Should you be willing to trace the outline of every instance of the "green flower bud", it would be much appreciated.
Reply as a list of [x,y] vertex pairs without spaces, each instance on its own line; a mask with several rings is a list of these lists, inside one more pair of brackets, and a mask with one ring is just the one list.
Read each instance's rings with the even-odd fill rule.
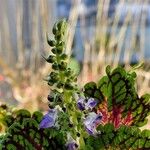
[[54,48],[51,50],[53,54],[58,54],[59,56],[62,52],[62,49],[56,48]]
[[77,77],[75,77],[73,81],[76,82],[77,82]]
[[58,73],[54,72],[51,72],[50,75],[51,78],[55,76],[58,76]]
[[72,83],[65,83],[65,87],[64,85],[65,89],[69,90],[73,90],[74,89],[73,85],[70,84]]
[[61,95],[57,95],[56,98],[57,103],[58,102],[62,102],[63,99]]
[[67,55],[65,54],[63,54],[59,57],[63,60],[66,60],[67,59]]
[[51,40],[47,39],[47,43],[52,47],[54,47],[56,44],[57,43],[53,40]]
[[69,83],[72,81],[69,79],[67,79],[66,82]]
[[65,70],[65,75],[68,76],[72,75],[73,71],[69,68],[67,68],[66,72]]
[[55,36],[55,40],[60,41],[62,40],[62,34],[58,33],[60,34],[56,34]]
[[52,69],[57,70],[59,69],[58,65],[59,64],[55,63],[53,64],[52,65]]
[[71,128],[74,126],[72,125],[74,124],[70,123],[67,125]]
[[74,75],[72,75],[72,77],[71,75],[69,79],[75,82],[77,81],[77,77]]
[[49,81],[48,79],[48,84],[49,86],[53,86],[55,82],[51,79]]
[[50,73],[50,77],[53,81],[57,82],[59,79],[59,75],[57,73],[53,72]]
[[65,42],[62,41],[56,46],[60,47],[64,47],[65,46]]
[[67,63],[62,61],[61,64],[58,65],[58,66],[61,71],[65,71],[67,67]]
[[63,19],[57,23],[57,26],[58,30],[64,30],[65,29],[67,24],[66,19]]
[[80,137],[80,133],[78,131],[76,135],[78,136],[76,137]]
[[50,95],[49,94],[47,98],[49,102],[53,102],[54,101],[54,97]]
[[58,88],[62,88],[64,84],[63,82],[58,82],[57,85]]
[[56,57],[52,55],[51,55],[45,60],[49,63],[54,63],[56,61]]
[[74,80],[75,77],[72,73],[71,76],[69,78],[70,80]]
[[48,104],[48,106],[50,109],[54,109],[55,106],[51,105],[53,104]]
[[66,108],[64,107],[61,109],[65,112],[66,112]]
[[62,54],[63,48],[58,47],[57,50],[57,54],[60,54],[58,55]]
[[57,25],[58,30],[61,30],[61,28],[63,25],[64,22],[65,24],[65,20],[62,20],[58,22]]
[[62,49],[63,51],[65,44],[62,44],[65,42],[62,42],[60,43],[56,46],[58,49]]
[[56,35],[58,30],[57,26],[57,22],[56,22],[53,27],[52,31],[54,35]]
[[65,19],[64,19],[60,21],[59,21],[57,25],[58,30],[61,31],[61,32],[63,35],[66,29],[67,24]]
[[53,54],[57,54],[57,50],[58,49],[54,48],[51,50]]

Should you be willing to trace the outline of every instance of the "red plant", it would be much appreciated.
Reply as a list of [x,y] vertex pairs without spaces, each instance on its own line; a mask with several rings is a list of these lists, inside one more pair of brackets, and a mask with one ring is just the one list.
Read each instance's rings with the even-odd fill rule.
[[112,111],[108,111],[107,100],[106,100],[102,102],[98,107],[97,113],[101,112],[103,116],[102,119],[102,124],[104,125],[108,123],[113,123],[113,124],[115,128],[119,128],[121,125],[125,125],[129,126],[131,125],[133,121],[132,113],[130,110],[124,118],[123,115],[123,108],[120,106],[121,107],[117,106],[113,106],[113,107]]

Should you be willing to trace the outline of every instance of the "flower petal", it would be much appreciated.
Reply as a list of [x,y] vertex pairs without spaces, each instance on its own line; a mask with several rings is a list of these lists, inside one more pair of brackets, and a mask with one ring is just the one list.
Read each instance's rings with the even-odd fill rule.
[[54,126],[54,119],[47,114],[43,117],[43,118],[40,124],[40,128],[49,128],[53,126]]
[[82,111],[85,110],[85,99],[80,97],[77,102],[77,104],[78,108]]
[[102,114],[101,113],[97,114],[93,112],[92,113],[88,113],[90,114],[85,118],[84,123],[86,130],[90,135],[96,135],[97,133],[96,128],[99,123],[100,125],[100,123],[102,119]]
[[67,135],[67,140],[68,142],[66,144],[67,150],[75,150],[79,147],[78,146],[76,142],[72,137],[69,132]]
[[98,114],[97,114],[93,123],[97,125],[100,124],[100,123],[102,119],[102,114],[100,113]]
[[57,110],[55,109],[50,109],[48,113],[45,115],[44,116],[39,126],[41,127],[39,128],[49,128],[54,126],[56,121],[57,115]]
[[69,143],[65,146],[67,146],[67,150],[76,150],[78,146],[75,142],[70,142],[72,143]]
[[89,108],[92,109],[97,105],[97,101],[93,98],[89,98],[86,104],[86,108],[89,109]]
[[85,128],[88,133],[88,134],[93,135],[94,133],[93,127],[92,129],[91,126],[88,126]]

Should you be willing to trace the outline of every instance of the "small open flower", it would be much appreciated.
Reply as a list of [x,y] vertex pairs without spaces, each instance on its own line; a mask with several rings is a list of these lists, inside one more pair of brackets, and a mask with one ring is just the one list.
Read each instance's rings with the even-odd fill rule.
[[67,150],[76,150],[78,146],[74,141],[72,142],[67,144],[66,147],[67,145]]
[[77,105],[78,107],[81,111],[91,109],[91,110],[97,105],[97,101],[93,98],[86,99],[81,97],[80,97],[77,102]]
[[77,104],[78,108],[82,111],[85,110],[85,99],[80,97],[78,100]]
[[50,109],[48,113],[44,115],[44,116],[39,126],[41,127],[39,128],[48,128],[56,126],[55,125],[55,124],[57,117],[58,112],[57,109]]
[[86,130],[90,135],[96,135],[98,133],[96,129],[96,128],[100,123],[102,119],[102,114],[101,113],[97,114],[93,112],[92,113],[88,113],[90,114],[85,118],[84,123]]
[[91,110],[97,105],[97,101],[93,98],[89,98],[86,104],[86,109],[91,109]]
[[76,142],[71,136],[69,133],[67,136],[68,140],[68,142],[66,144],[67,150],[76,150],[78,148],[78,144]]

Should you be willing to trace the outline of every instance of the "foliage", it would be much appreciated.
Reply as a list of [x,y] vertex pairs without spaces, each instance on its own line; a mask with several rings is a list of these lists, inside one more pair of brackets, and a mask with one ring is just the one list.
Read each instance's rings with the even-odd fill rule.
[[109,124],[109,123],[103,126],[101,124],[98,128],[101,132],[101,134],[96,138],[95,138],[91,136],[87,139],[86,143],[87,143],[86,149],[95,150],[101,150],[115,149],[120,150],[124,149],[126,150],[130,149],[135,150],[139,149],[142,150],[148,150],[150,147],[150,131],[145,129],[145,130],[142,131],[138,128],[134,126],[130,127],[124,125],[120,127],[116,130],[113,124]]
[[143,150],[150,149],[150,130],[141,131],[138,127],[145,125],[149,114],[150,102],[150,95],[148,94],[139,97],[135,87],[136,75],[133,69],[127,71],[123,68],[119,67],[112,69],[109,65],[106,69],[106,76],[102,77],[97,83],[93,82],[88,83],[84,86],[83,91],[79,90],[76,82],[77,80],[77,76],[68,65],[69,59],[65,52],[65,32],[67,25],[66,20],[61,20],[54,25],[53,29],[54,39],[50,40],[48,36],[48,44],[52,47],[51,52],[52,52],[47,58],[43,58],[52,65],[52,72],[45,79],[50,87],[51,91],[47,98],[49,102],[49,106],[50,110],[44,115],[40,112],[35,112],[31,115],[29,111],[25,110],[19,110],[10,114],[6,114],[3,118],[3,123],[9,128],[6,128],[6,134],[1,136],[0,141],[2,146],[1,149],[54,149],[64,149],[73,150],[77,149],[84,150],[90,150],[94,149],[98,150],[102,149],[103,150],[108,149]]
[[[126,72],[122,67],[118,67],[112,71],[111,70],[109,65],[106,69],[106,72],[107,76],[105,76],[101,79],[99,80],[98,84],[91,82],[86,84],[84,92],[86,96],[91,97],[97,98],[99,101],[100,111],[102,111],[101,108],[104,107],[106,112],[107,110],[109,114],[110,112],[112,117],[114,115],[119,116],[119,113],[121,113],[123,118],[129,117],[130,113],[131,121],[130,125],[142,126],[146,124],[147,123],[147,119],[146,117],[150,114],[149,110],[150,106],[150,94],[146,94],[140,97],[138,95],[135,88],[136,73],[132,71]],[[119,120],[120,124],[121,120]],[[109,108],[108,109],[108,110],[105,109]],[[106,105],[108,106],[103,106]],[[110,122],[110,117],[109,120]]]
[[22,109],[17,111],[12,115],[6,115],[3,121],[4,121],[4,123],[8,128],[7,133],[4,135],[3,136],[1,141],[0,142],[2,145],[0,148],[0,149],[5,150],[15,150],[19,149],[32,150],[53,149],[65,149],[63,148],[64,142],[62,136],[62,134],[53,129],[49,128],[50,129],[39,129],[39,124],[43,116],[43,115],[41,112],[37,111],[35,112],[31,115],[29,111]]

